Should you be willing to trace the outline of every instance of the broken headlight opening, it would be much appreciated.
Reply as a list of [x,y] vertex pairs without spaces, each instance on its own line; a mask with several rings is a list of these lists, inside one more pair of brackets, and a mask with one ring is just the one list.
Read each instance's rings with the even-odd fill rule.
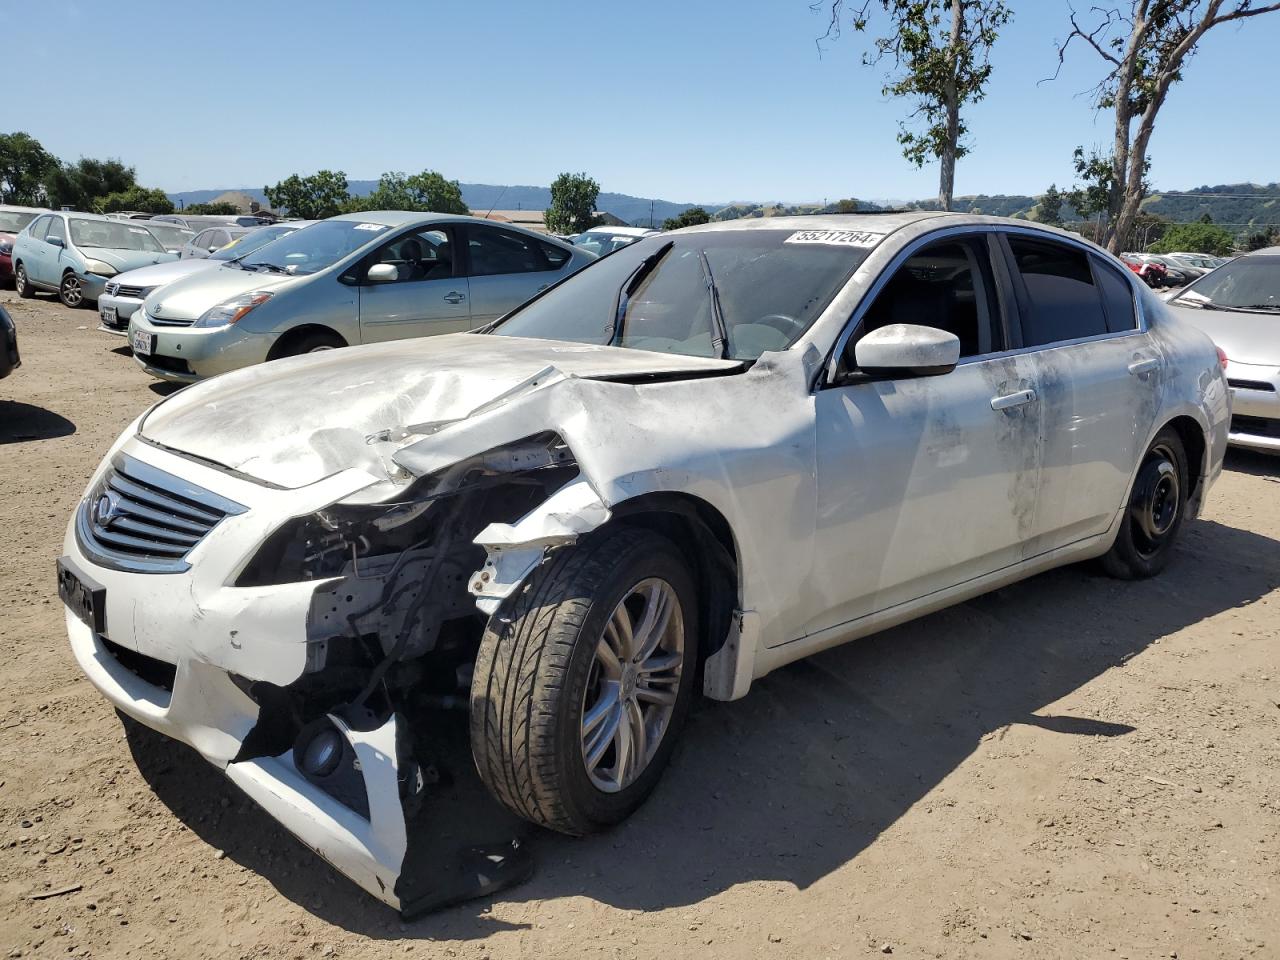
[[[556,434],[543,434],[483,453],[453,467],[416,481],[393,501],[374,504],[333,504],[310,515],[289,520],[270,535],[236,580],[238,587],[264,586],[350,575],[362,577],[386,572],[362,566],[362,561],[401,554],[439,539],[446,525],[456,525],[458,503],[463,499],[480,504],[481,520],[467,542],[487,524],[515,521],[577,475],[577,464],[568,448]],[[483,551],[478,551],[479,562],[483,563]]]

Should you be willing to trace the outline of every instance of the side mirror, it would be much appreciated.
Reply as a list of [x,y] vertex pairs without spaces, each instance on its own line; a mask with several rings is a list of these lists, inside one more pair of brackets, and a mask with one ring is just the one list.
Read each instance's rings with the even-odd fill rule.
[[960,341],[954,334],[935,328],[911,324],[892,324],[867,333],[855,344],[855,357],[858,368],[867,373],[913,376],[930,376],[948,373],[956,366],[960,355]]
[[46,242],[56,247],[65,248],[65,242],[63,238],[59,237],[48,237]]
[[208,247],[208,252],[211,254],[215,253],[220,248],[216,245]]
[[366,280],[371,283],[382,283],[391,282],[397,280],[399,275],[399,271],[396,265],[388,263],[378,263],[371,266],[368,270],[366,276]]

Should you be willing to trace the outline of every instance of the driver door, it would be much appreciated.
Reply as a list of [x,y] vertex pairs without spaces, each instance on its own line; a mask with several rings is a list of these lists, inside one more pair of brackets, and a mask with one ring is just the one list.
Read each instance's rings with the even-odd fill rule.
[[359,288],[360,342],[367,343],[464,331],[469,330],[471,313],[468,280],[462,275],[455,256],[454,227],[447,225],[435,225],[393,238],[364,262],[365,275],[374,264],[390,264],[396,268],[396,279],[382,282],[364,281]]
[[[851,330],[831,381],[816,396],[817,516],[815,571],[826,608],[807,625],[806,635],[820,632],[996,571],[1023,559],[1024,544],[1033,534],[1041,466],[1040,407],[1034,394],[1034,363],[1023,356],[1004,354],[1008,321],[992,265],[989,234],[947,237],[908,251],[887,269],[851,321]],[[961,362],[942,375],[897,377],[867,374],[857,369],[854,344],[868,331],[899,322],[946,329],[961,340]]]

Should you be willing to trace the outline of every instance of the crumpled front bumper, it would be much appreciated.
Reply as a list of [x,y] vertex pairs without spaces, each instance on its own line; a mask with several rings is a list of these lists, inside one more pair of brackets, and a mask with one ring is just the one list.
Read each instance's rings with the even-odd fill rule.
[[[350,470],[296,491],[267,488],[129,439],[115,449],[245,506],[245,512],[222,519],[190,553],[191,568],[179,573],[135,573],[96,563],[77,539],[74,516],[64,542],[64,560],[76,573],[105,590],[105,627],[100,636],[67,608],[66,623],[72,651],[88,678],[114,706],[140,723],[193,747],[314,851],[372,895],[398,909],[402,905],[395,889],[407,847],[405,819],[397,788],[396,716],[372,730],[356,731],[336,717],[330,717],[358,758],[368,800],[368,817],[347,806],[304,777],[295,764],[292,749],[275,756],[241,758],[245,740],[259,720],[260,706],[245,692],[250,680],[285,686],[303,676],[307,661],[307,615],[315,588],[326,581],[253,588],[232,587],[240,566],[255,552],[276,521],[318,509],[370,483],[373,477]],[[170,680],[154,680],[152,671],[135,670],[140,658]],[[111,458],[110,454],[86,491],[93,491]]]

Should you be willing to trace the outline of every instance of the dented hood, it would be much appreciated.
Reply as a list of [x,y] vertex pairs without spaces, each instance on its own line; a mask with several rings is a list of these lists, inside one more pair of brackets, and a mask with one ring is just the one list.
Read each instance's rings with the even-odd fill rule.
[[376,434],[400,435],[415,425],[454,421],[516,390],[549,366],[565,377],[596,379],[642,378],[648,375],[704,375],[741,369],[741,362],[672,355],[612,347],[506,337],[456,334],[328,351],[254,366],[190,386],[153,408],[140,427],[143,437],[167,448],[197,456],[272,484],[292,488],[308,484],[347,468],[360,468],[383,480],[396,469],[386,458],[385,444],[369,442]]

